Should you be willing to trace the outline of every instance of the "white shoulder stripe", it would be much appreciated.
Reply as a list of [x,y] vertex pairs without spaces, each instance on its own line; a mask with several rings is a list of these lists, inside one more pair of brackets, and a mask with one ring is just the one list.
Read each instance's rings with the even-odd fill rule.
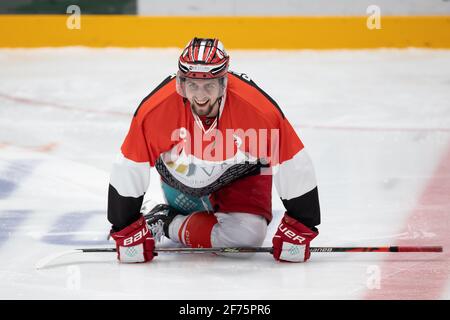
[[273,168],[275,186],[276,186],[279,195],[283,200],[287,200],[298,197],[314,189],[317,185],[313,164],[307,152],[306,152],[304,148],[296,154],[293,158],[282,163]]
[[117,191],[121,196],[128,197],[140,197],[145,193],[149,185],[150,175],[150,164],[147,162],[135,162],[126,158],[120,153],[113,164],[111,172],[110,183]]

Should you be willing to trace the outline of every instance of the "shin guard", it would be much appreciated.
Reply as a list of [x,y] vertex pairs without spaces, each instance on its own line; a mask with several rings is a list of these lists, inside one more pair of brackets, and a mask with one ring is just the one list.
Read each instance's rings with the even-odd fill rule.
[[211,213],[204,211],[199,212],[195,212],[188,216],[182,224],[177,235],[182,243],[189,247],[198,248],[211,248],[211,233],[214,226],[217,222],[217,219],[215,215]]

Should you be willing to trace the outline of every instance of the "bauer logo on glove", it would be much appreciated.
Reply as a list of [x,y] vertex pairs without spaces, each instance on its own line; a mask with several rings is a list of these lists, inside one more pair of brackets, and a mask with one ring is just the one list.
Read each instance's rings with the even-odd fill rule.
[[138,220],[131,224],[127,227],[119,231],[111,233],[111,237],[116,241],[117,256],[119,261],[127,263],[147,262],[152,260],[155,254],[154,253],[155,242],[142,215]]
[[285,214],[273,238],[273,255],[275,259],[279,261],[296,262],[304,262],[308,260],[310,256],[310,243],[318,234],[301,223]]

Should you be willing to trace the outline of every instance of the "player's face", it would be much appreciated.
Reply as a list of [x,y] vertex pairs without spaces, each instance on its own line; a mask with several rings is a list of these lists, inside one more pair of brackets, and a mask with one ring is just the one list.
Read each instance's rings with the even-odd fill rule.
[[218,79],[186,79],[185,86],[186,97],[191,104],[195,113],[199,115],[209,115],[213,116],[214,111],[218,108],[218,100],[221,90],[221,86]]

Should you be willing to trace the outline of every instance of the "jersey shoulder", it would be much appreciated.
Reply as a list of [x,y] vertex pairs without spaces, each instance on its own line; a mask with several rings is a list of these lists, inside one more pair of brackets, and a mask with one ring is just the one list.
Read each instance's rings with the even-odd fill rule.
[[134,117],[143,120],[149,113],[165,106],[176,105],[175,101],[180,100],[180,98],[176,91],[176,78],[174,74],[167,77],[154,89],[143,99],[134,113]]
[[228,88],[229,92],[237,96],[247,102],[251,106],[256,109],[260,112],[268,116],[285,118],[284,114],[276,101],[262,89],[250,78],[244,73],[239,73],[231,71],[228,74]]

